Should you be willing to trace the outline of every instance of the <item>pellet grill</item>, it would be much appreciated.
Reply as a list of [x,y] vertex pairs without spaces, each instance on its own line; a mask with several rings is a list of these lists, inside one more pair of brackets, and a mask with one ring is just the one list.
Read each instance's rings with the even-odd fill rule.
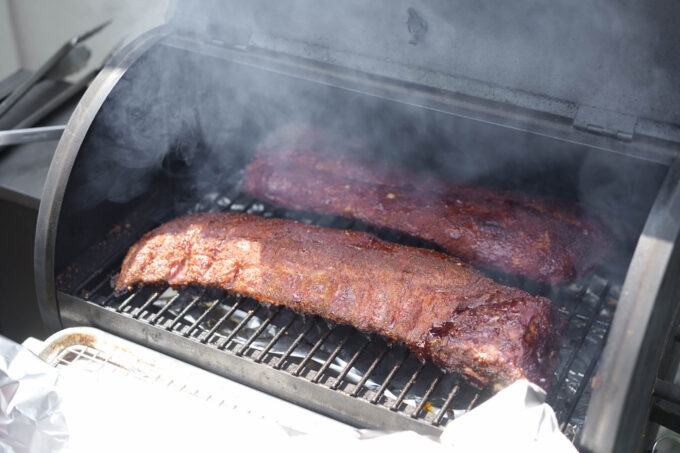
[[659,423],[680,430],[680,389],[673,384],[678,362],[678,235],[680,228],[680,109],[680,33],[673,20],[680,16],[680,5],[669,0],[654,5],[608,2],[586,7],[561,0],[548,5],[527,1],[509,4],[486,1],[346,2],[316,1],[174,2],[166,25],[151,31],[126,46],[101,72],[72,115],[52,162],[40,207],[36,237],[35,267],[38,297],[44,322],[52,329],[80,325],[93,325],[350,424],[383,429],[410,429],[437,436],[447,422],[491,396],[491,389],[478,389],[374,335],[213,290],[145,288],[119,296],[110,287],[129,246],[158,224],[188,212],[233,210],[327,226],[369,231],[387,240],[431,248],[431,244],[354,221],[275,207],[239,192],[243,171],[263,137],[288,123],[311,125],[368,145],[380,159],[434,172],[451,181],[520,191],[586,205],[602,214],[617,246],[593,272],[565,286],[549,286],[486,270],[495,280],[551,298],[568,323],[548,397],[565,432],[583,451],[635,451],[651,447]]

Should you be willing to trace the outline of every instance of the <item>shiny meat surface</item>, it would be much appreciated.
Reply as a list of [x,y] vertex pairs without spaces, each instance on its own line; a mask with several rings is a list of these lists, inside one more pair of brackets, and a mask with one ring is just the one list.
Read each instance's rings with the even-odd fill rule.
[[608,247],[609,235],[601,224],[584,213],[580,207],[532,197],[522,194],[505,192],[484,188],[451,184],[440,180],[431,175],[388,166],[385,162],[371,161],[362,157],[355,144],[343,144],[304,128],[273,135],[263,142],[255,158],[247,168],[243,190],[263,200],[283,206],[354,218],[372,225],[401,231],[437,244],[450,253],[469,262],[551,284],[564,284],[593,268],[603,257]]
[[458,372],[473,382],[483,385],[508,383],[524,377],[545,386],[561,320],[548,299],[531,295],[518,289],[499,285],[457,259],[440,253],[386,242],[366,233],[322,228],[280,219],[270,219],[239,213],[204,213],[178,218],[151,231],[129,249],[114,289],[120,292],[142,285],[166,283],[174,287],[191,286],[215,287],[302,312],[317,315],[367,331],[375,332],[404,343],[422,359],[430,359],[446,370]]

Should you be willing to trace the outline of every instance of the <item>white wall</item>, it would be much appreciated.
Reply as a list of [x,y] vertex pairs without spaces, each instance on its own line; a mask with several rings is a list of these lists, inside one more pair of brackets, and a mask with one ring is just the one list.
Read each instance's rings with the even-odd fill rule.
[[65,42],[74,36],[95,26],[109,19],[113,19],[113,23],[104,30],[87,41],[85,45],[93,51],[86,70],[96,67],[121,40],[128,41],[145,31],[164,22],[169,0],[0,0],[0,63],[0,79],[20,67],[34,69],[38,67]]
[[19,67],[19,60],[14,37],[13,25],[10,19],[9,8],[9,0],[0,0],[0,80],[6,77]]

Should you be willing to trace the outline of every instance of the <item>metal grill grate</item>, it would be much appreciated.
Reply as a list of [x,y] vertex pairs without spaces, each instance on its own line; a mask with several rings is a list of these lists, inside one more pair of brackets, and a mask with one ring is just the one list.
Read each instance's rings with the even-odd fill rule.
[[81,344],[75,344],[66,347],[48,363],[56,368],[64,368],[75,369],[99,375],[120,376],[131,378],[165,387],[170,390],[196,397],[205,401],[211,401],[219,406],[223,405],[225,401],[223,398],[215,399],[213,393],[203,386],[196,385],[185,379],[177,379],[177,376],[164,370],[148,364],[142,360],[136,358],[129,353],[118,353],[114,350],[104,350]]
[[[120,297],[113,294],[110,283],[120,268],[126,247],[100,271],[90,276],[71,293],[96,305],[191,340],[210,348],[286,372],[296,377],[368,402],[374,405],[435,426],[440,426],[488,398],[492,392],[475,388],[462,381],[459,376],[443,372],[430,363],[423,364],[404,347],[388,343],[378,335],[371,335],[319,318],[297,314],[286,308],[263,305],[254,300],[214,290],[184,289],[178,292],[170,288],[143,288]],[[595,273],[566,287],[551,287],[503,275],[493,275],[497,281],[549,297],[557,306],[569,324],[554,375],[548,400],[554,408],[565,432],[574,439],[583,423],[590,392],[589,384],[605,341],[620,289]],[[288,210],[270,206],[236,191],[223,195],[212,192],[199,203],[188,208],[185,212],[232,210],[265,216],[286,218],[317,225],[366,231],[388,240],[414,246],[432,246],[416,239],[391,231],[373,228],[356,221]]]

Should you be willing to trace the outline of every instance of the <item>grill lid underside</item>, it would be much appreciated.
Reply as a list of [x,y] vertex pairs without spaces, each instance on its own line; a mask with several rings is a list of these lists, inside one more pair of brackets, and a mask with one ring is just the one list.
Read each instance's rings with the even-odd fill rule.
[[672,0],[624,3],[612,0],[585,5],[565,0],[554,1],[548,6],[533,1],[505,2],[470,0],[403,1],[345,2],[288,0],[279,2],[202,0],[177,2],[170,14],[170,23],[184,31],[227,43],[264,49],[407,81],[434,88],[556,115],[572,121],[578,127],[629,140],[634,134],[652,135],[679,142],[680,98],[680,31],[675,21],[680,15],[680,5]]

